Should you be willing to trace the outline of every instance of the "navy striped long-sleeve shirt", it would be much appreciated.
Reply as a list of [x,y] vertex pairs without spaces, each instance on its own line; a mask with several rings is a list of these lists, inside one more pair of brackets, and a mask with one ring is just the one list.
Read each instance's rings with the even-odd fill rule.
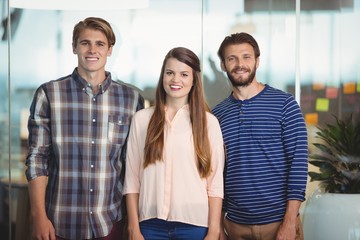
[[232,95],[214,107],[213,112],[220,122],[225,144],[227,156],[224,178],[225,189],[224,210],[228,219],[234,222],[242,224],[263,224],[282,221],[286,208],[287,200],[297,200],[304,201],[307,180],[308,160],[307,132],[305,122],[299,106],[292,95],[266,85],[263,91],[251,99],[243,100],[237,100]]

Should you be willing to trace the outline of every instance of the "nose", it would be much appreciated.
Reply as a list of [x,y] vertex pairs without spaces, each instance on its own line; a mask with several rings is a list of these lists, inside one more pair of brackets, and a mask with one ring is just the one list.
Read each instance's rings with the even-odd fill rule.
[[90,44],[89,47],[89,52],[91,53],[95,53],[96,51],[96,45],[92,44]]
[[236,61],[236,65],[241,67],[243,65],[243,61],[241,59],[237,59]]
[[179,78],[181,77],[177,74],[174,74],[172,80],[172,82],[180,82]]

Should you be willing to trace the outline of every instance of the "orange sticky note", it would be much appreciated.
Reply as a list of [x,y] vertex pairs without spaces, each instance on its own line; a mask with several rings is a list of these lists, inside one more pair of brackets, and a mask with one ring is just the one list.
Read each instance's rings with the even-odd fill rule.
[[344,83],[343,86],[343,93],[346,94],[351,94],[355,93],[355,90],[356,86],[354,82],[350,82],[352,83]]
[[323,83],[313,83],[313,87],[312,85],[313,89],[314,90],[321,90],[325,88],[325,84]]
[[318,113],[309,113],[305,114],[305,120],[307,124],[314,124],[314,125],[318,124]]
[[326,90],[326,98],[331,99],[336,99],[338,96],[338,88],[334,87],[327,87]]
[[327,112],[329,109],[329,99],[325,98],[317,98],[316,101],[316,111]]

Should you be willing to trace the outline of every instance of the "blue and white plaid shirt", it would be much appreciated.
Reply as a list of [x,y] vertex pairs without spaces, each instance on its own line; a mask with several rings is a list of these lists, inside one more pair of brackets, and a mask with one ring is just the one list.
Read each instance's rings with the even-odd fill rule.
[[143,108],[144,100],[138,92],[129,87],[111,80],[111,73],[106,72],[106,79],[99,87],[98,94],[93,94],[91,88],[85,80],[78,75],[76,68],[71,75],[42,84],[37,90],[30,108],[30,115],[28,123],[29,135],[29,153],[26,160],[26,176],[29,181],[40,176],[48,176],[48,184],[46,192],[46,207],[47,215],[54,225],[56,234],[61,237],[71,239],[85,239],[102,237],[109,234],[114,223],[122,218],[121,208],[124,173],[124,159],[125,145],[132,116],[138,110]]

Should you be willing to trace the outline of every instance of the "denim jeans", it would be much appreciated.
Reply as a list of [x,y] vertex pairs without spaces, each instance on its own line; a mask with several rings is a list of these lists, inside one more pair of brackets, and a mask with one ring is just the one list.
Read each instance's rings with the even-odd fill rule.
[[184,223],[179,222],[167,221],[159,219],[154,218],[140,222],[140,229],[143,236],[146,240],[167,240],[165,239],[172,240],[203,240],[207,234],[208,228],[206,227],[202,227]]

